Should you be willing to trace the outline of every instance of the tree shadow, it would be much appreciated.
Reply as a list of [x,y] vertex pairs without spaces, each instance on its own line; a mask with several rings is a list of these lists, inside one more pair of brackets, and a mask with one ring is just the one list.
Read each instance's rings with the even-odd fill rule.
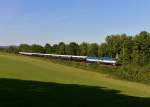
[[11,79],[0,79],[0,107],[112,107],[110,106],[117,107],[150,107],[150,98],[144,98],[128,96],[120,94],[119,95],[120,91],[107,89],[103,87],[97,87],[80,85],[70,84],[62,84],[47,82],[27,81],[23,80]]

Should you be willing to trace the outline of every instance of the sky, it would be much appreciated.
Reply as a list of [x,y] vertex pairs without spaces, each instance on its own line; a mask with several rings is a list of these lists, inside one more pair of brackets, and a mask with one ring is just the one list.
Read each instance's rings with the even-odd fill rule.
[[116,34],[120,34],[125,33],[129,35],[134,35],[142,31],[150,31],[150,0],[0,0],[0,45],[18,45],[22,43],[35,44],[39,44],[43,45],[46,43],[54,44],[62,41],[68,43],[74,41],[80,43],[84,41],[87,42],[93,42],[100,43],[104,42],[107,35]]

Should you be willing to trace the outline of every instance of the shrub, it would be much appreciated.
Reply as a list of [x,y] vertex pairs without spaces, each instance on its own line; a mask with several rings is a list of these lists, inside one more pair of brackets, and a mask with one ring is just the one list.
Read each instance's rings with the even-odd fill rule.
[[126,79],[132,81],[138,81],[145,82],[148,80],[145,78],[149,78],[146,76],[148,76],[148,72],[147,72],[145,67],[144,66],[134,65],[124,65],[126,66],[122,66],[118,68],[115,72],[115,73],[117,76],[118,77],[124,79]]

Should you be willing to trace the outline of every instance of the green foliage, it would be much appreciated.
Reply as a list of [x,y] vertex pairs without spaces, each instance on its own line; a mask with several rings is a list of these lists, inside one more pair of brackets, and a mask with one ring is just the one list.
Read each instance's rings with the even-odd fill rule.
[[47,52],[47,54],[52,52],[52,48],[50,44],[47,43],[44,47],[45,51],[46,54]]
[[59,54],[58,53],[58,49],[59,49],[57,44],[54,44],[52,47],[52,52],[51,53]]
[[39,53],[44,53],[45,51],[45,50],[41,45],[33,44],[31,47],[32,52]]
[[17,54],[19,51],[18,47],[16,46],[9,46],[9,48],[5,50],[9,53],[13,53]]
[[109,48],[107,44],[106,43],[102,43],[99,47],[98,51],[98,55],[101,57],[104,57],[109,56]]
[[112,78],[117,78],[126,80],[139,82],[147,84],[150,84],[150,65],[144,66],[134,65],[134,64],[119,66],[114,66],[100,65],[89,63],[80,62],[70,61],[55,59],[50,59],[55,63],[57,63],[65,65],[72,66],[78,68],[85,69],[83,70],[88,70],[101,73],[108,74],[108,75],[114,77]]
[[64,42],[60,42],[58,45],[58,54],[60,54],[65,55],[66,53],[66,46]]
[[116,57],[117,55],[118,59],[118,62],[121,64],[137,64],[142,65],[149,64],[150,62],[150,33],[143,31],[134,37],[130,36],[125,35],[127,34],[117,35],[111,35],[106,37],[106,42],[101,44],[99,47],[99,56],[104,57],[102,56]]
[[[121,34],[111,35],[107,36],[105,42],[99,45],[95,43],[88,43],[84,42],[80,44],[73,42],[66,44],[63,42],[58,43],[60,44],[55,44],[53,45],[47,44],[43,47],[40,45],[34,44],[30,46],[31,45],[25,44],[21,44],[19,47],[15,46],[10,46],[9,48],[0,50],[1,51],[12,53],[17,53],[20,51],[28,52],[47,53],[60,54],[79,55],[92,56],[107,57],[111,57],[115,58],[116,57],[118,61],[118,63],[122,65],[121,67],[117,67],[117,69],[107,67],[100,65],[80,63],[76,62],[72,62],[73,66],[80,67],[86,69],[90,69],[90,70],[99,72],[99,70],[103,71],[107,73],[113,74],[118,77],[129,80],[138,81],[150,81],[149,79],[150,73],[149,75],[150,69],[150,33],[146,32],[147,31],[143,31],[141,32],[135,36],[129,36],[125,34]],[[65,63],[67,63],[71,64],[72,63],[66,61]]]
[[144,72],[140,66],[134,65],[127,65],[125,66],[120,67],[116,70],[116,74],[121,78],[133,81],[140,81],[144,79],[143,75],[144,73]]
[[67,51],[69,55],[79,55],[79,45],[77,43],[73,42],[71,42],[68,46],[67,50],[68,49]]
[[79,47],[80,49],[80,55],[85,56],[86,56],[88,52],[88,48],[89,44],[85,42],[84,42],[82,43],[81,43]]
[[24,52],[31,52],[31,46],[27,44],[21,44],[19,47],[19,51]]
[[[68,44],[63,43],[65,42],[60,42],[59,44],[49,45],[51,44],[46,44],[44,47],[44,48],[40,45],[33,44],[32,46],[31,46],[27,44],[22,44],[19,46],[19,51],[29,52],[47,53],[58,54],[78,55],[90,56],[109,57],[115,58],[117,59],[119,64],[134,64],[143,65],[150,64],[150,33],[146,32],[147,31],[142,31],[142,32],[138,34],[135,36],[129,36],[125,34],[122,34],[110,35],[106,37],[105,42],[99,45],[95,43],[88,43],[84,42],[80,44],[76,43],[77,42],[72,42]],[[7,52],[17,53],[18,51],[13,45],[13,47],[11,46],[8,50],[7,48]],[[3,51],[5,50],[0,50]]]
[[135,57],[134,59],[133,57],[134,63],[144,65],[150,63],[150,34],[144,31],[142,32],[135,37],[134,40],[134,45],[133,54]]
[[91,56],[98,56],[98,44],[94,43],[93,43],[89,45],[88,50],[88,54],[86,55]]

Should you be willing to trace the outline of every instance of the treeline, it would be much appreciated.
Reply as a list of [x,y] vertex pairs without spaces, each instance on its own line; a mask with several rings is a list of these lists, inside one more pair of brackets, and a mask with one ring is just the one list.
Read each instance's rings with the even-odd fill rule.
[[89,56],[106,57],[110,57],[118,59],[118,62],[121,64],[138,64],[142,65],[149,64],[150,62],[150,33],[146,32],[147,31],[143,31],[138,34],[134,36],[129,36],[125,34],[110,35],[106,37],[105,42],[101,44],[93,43],[88,43],[84,42],[80,44],[76,43],[77,42],[72,42],[68,44],[63,43],[65,42],[59,42],[61,43],[52,45],[47,43],[45,46],[38,45],[36,44],[30,45],[26,44],[22,44],[19,46],[18,47],[14,46],[10,46],[7,50],[7,52],[9,52],[18,53],[19,51],[28,52],[48,53],[57,54],[77,55]]
[[61,43],[52,45],[47,43],[45,46],[43,46],[36,44],[31,45],[25,44],[19,44],[21,45],[17,47],[15,46],[10,46],[7,50],[7,52],[13,53],[17,53],[21,51],[24,52],[28,52],[43,53],[55,54],[70,55],[75,55],[90,56],[98,56],[98,51],[99,45],[96,43],[90,43],[92,44],[84,42],[80,44],[76,43],[77,42],[72,42],[68,44],[63,43],[65,42],[59,42]]
[[99,56],[109,56],[118,58],[118,61],[122,64],[136,64],[145,65],[150,63],[150,33],[144,31],[134,36],[129,36],[125,34],[119,35],[115,35],[107,36],[106,38],[106,42],[101,44],[99,50]]

